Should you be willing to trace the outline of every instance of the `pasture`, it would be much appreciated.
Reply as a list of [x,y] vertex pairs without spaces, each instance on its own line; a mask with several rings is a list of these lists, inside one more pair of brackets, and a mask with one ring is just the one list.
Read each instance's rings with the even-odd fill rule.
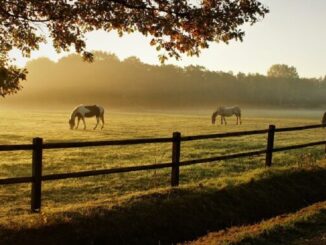
[[[179,131],[184,136],[204,134],[262,129],[267,129],[269,124],[274,124],[278,127],[285,127],[307,125],[320,123],[322,112],[318,111],[277,111],[243,110],[243,123],[240,127],[235,125],[235,117],[227,118],[228,125],[219,125],[219,117],[215,126],[211,124],[211,112],[179,113],[143,113],[111,112],[107,109],[105,117],[106,124],[103,130],[91,130],[95,124],[95,118],[86,120],[88,130],[70,130],[68,123],[70,111],[10,111],[0,110],[0,128],[0,144],[20,144],[31,143],[33,137],[42,137],[45,142],[65,142],[167,137],[171,137],[174,131]],[[100,205],[104,203],[109,206],[118,205],[136,196],[157,191],[163,189],[170,188],[170,169],[157,170],[55,181],[43,182],[42,191],[42,209],[46,212],[58,212]],[[48,174],[119,167],[171,162],[171,144],[151,144],[149,145],[115,146],[48,150],[44,151],[43,174]],[[180,187],[201,185],[211,180],[220,179],[219,186],[232,185],[241,180],[241,176],[247,176],[264,170],[264,156],[231,160],[185,167],[180,168]],[[266,149],[266,135],[235,137],[223,139],[202,140],[183,143],[181,150],[181,159],[185,160],[262,149]],[[5,222],[6,218],[21,215],[28,214],[30,209],[30,185],[26,184],[0,186],[0,195],[2,202],[0,209],[0,217]],[[305,165],[314,165],[324,157],[324,146],[274,153],[273,168],[293,168]],[[31,176],[31,152],[27,151],[17,152],[0,152],[0,178]],[[275,146],[283,146],[325,140],[326,135],[324,129],[313,129],[304,131],[280,133],[276,134]]]

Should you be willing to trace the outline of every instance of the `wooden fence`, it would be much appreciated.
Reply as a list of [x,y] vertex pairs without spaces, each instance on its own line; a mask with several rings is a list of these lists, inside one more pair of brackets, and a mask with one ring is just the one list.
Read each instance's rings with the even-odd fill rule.
[[[171,186],[179,186],[179,179],[180,167],[190,165],[244,157],[254,156],[266,154],[265,166],[272,166],[273,152],[287,151],[288,150],[320,145],[325,145],[325,153],[326,151],[326,140],[275,148],[274,145],[274,134],[277,132],[285,132],[321,128],[326,126],[325,124],[319,124],[317,125],[312,125],[296,127],[276,128],[275,125],[270,125],[268,129],[247,131],[233,132],[214,134],[191,136],[186,136],[182,137],[180,132],[174,132],[171,138],[135,139],[107,141],[83,142],[55,143],[43,143],[43,138],[33,138],[33,144],[7,145],[0,145],[0,151],[11,151],[32,150],[32,176],[12,178],[0,179],[0,185],[27,183],[32,183],[31,192],[31,212],[39,212],[41,208],[41,191],[42,181],[55,180],[91,176],[128,172],[159,169],[166,168],[171,168]],[[138,166],[131,166],[127,167],[106,169],[76,172],[42,175],[42,161],[43,150],[48,149],[73,148],[88,147],[122,145],[147,144],[151,143],[172,143],[172,157],[171,162],[167,163],[153,164]],[[222,138],[240,136],[257,135],[259,134],[267,134],[267,144],[266,149],[220,156],[198,159],[184,161],[180,161],[181,147],[181,142],[198,140]]]

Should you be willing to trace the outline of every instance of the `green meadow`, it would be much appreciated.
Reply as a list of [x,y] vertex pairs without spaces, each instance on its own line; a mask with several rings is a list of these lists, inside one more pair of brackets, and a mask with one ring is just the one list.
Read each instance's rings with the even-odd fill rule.
[[[70,130],[68,124],[70,111],[44,111],[0,110],[0,144],[30,144],[34,137],[42,137],[45,142],[72,142],[163,137],[171,137],[173,132],[178,131],[184,136],[261,129],[267,129],[269,124],[274,124],[278,127],[286,127],[319,124],[322,115],[322,111],[260,110],[243,110],[243,125],[235,125],[235,117],[227,118],[228,125],[219,125],[219,117],[215,126],[211,124],[211,111],[179,112],[134,112],[106,111],[105,117],[106,123],[103,130],[92,130],[95,123],[95,118],[86,119],[87,129],[82,131],[82,123],[79,130]],[[114,206],[120,204],[133,197],[162,190],[170,187],[170,169],[157,170],[79,178],[43,182],[42,189],[42,212],[61,212],[100,205]],[[46,150],[43,157],[43,174],[63,173],[70,172],[140,165],[166,163],[171,161],[171,143],[124,146],[115,146]],[[244,158],[190,166],[180,168],[180,187],[199,186],[211,181],[219,181],[219,186],[231,186],[240,181],[242,176],[252,176],[265,170],[264,162],[265,155],[257,157]],[[181,143],[181,160],[195,159],[261,149],[265,149],[267,135],[260,135],[219,139],[201,140]],[[30,184],[0,186],[0,195],[1,199],[0,218],[16,217],[29,214],[30,210]],[[325,157],[324,145],[274,154],[273,163],[273,168],[296,168],[306,165],[316,165]],[[0,152],[0,178],[31,176],[31,151],[26,151]],[[275,134],[275,147],[325,140],[325,128]]]

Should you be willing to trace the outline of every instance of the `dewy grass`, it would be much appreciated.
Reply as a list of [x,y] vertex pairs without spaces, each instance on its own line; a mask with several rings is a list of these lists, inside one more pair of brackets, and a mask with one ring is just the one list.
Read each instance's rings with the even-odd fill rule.
[[[88,130],[69,130],[68,123],[70,111],[54,112],[23,112],[16,113],[0,111],[0,128],[4,129],[0,134],[0,144],[24,144],[31,143],[33,137],[43,137],[45,142],[69,142],[161,137],[171,137],[174,131],[178,131],[185,135],[194,135],[262,129],[267,129],[269,124],[274,124],[278,127],[298,126],[320,123],[320,117],[297,119],[272,117],[263,118],[256,114],[251,113],[249,118],[244,115],[242,126],[235,126],[235,119],[228,119],[228,125],[211,125],[210,114],[183,115],[167,114],[107,113],[105,130],[99,131],[90,130],[95,120],[87,120]],[[155,197],[159,193],[164,196],[171,192],[170,181],[171,169],[156,170],[73,179],[43,182],[42,191],[42,216],[30,215],[30,184],[0,186],[1,205],[0,210],[0,222],[4,225],[16,225],[28,217],[30,227],[51,223],[54,219],[64,220],[73,218],[65,213],[75,213],[79,217],[100,207],[109,208],[125,205],[135,199],[139,200],[144,196]],[[180,168],[180,190],[187,189],[207,192],[234,187],[248,183],[253,183],[270,175],[285,174],[295,169],[300,169],[324,167],[320,160],[324,158],[324,146],[320,146],[274,154],[272,169],[265,169],[263,156],[195,165]],[[171,143],[158,144],[65,149],[44,151],[43,174],[49,174],[149,164],[171,162]],[[240,137],[182,142],[181,159],[187,160],[261,149],[266,148],[266,135]],[[31,152],[18,151],[20,152],[0,152],[0,178],[31,176]],[[276,133],[275,146],[281,146],[325,140],[325,129],[315,129],[288,133]],[[45,223],[42,219],[49,216]],[[234,197],[237,203],[242,201]],[[204,204],[211,205],[211,200]],[[225,208],[230,204],[226,203]]]
[[[277,127],[294,126],[319,123],[319,118],[314,119],[308,118],[262,118],[250,112],[250,117],[244,116],[242,126],[235,126],[235,117],[228,120],[228,125],[211,125],[210,118],[210,113],[204,114],[187,115],[167,114],[107,113],[105,130],[69,130],[68,123],[70,111],[54,112],[8,112],[0,111],[1,120],[0,127],[4,129],[0,135],[1,144],[24,144],[31,143],[33,137],[43,137],[45,142],[63,142],[109,140],[137,138],[171,137],[173,131],[179,131],[184,135],[192,135],[261,129],[265,129],[273,122]],[[89,202],[101,199],[110,199],[136,192],[140,192],[158,188],[170,188],[170,169],[146,171],[57,181],[48,181],[43,183],[43,210],[79,203]],[[44,151],[43,168],[43,174],[50,174],[150,164],[157,164],[171,161],[171,143],[158,144],[62,149]],[[181,147],[181,160],[187,160],[261,149],[266,149],[266,135],[251,136],[183,142]],[[234,177],[256,169],[264,169],[264,156],[260,156],[184,167],[180,169],[180,185],[196,184],[212,179],[228,176]],[[8,215],[29,213],[30,197],[30,184],[20,185],[0,186],[0,194],[3,205],[0,211],[0,218]],[[0,178],[7,178],[31,175],[31,151],[20,151],[16,152],[0,152]],[[318,163],[319,159],[323,158],[324,150],[321,146],[274,154],[274,167],[302,167]],[[280,146],[314,141],[325,140],[324,129],[311,130],[300,131],[293,133],[280,133],[276,135],[275,145]],[[87,123],[89,129],[96,121],[88,118]]]

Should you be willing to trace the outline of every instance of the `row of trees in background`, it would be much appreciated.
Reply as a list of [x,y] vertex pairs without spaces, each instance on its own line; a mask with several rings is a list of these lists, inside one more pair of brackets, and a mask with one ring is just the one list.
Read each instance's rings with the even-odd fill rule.
[[70,55],[55,63],[45,58],[34,60],[28,64],[29,75],[23,91],[17,96],[7,97],[8,101],[18,101],[26,103],[43,104],[58,104],[100,103],[106,105],[115,106],[149,108],[178,108],[182,107],[197,108],[203,108],[214,107],[220,104],[243,104],[257,106],[304,107],[321,107],[326,105],[326,78],[300,78],[295,68],[284,65],[274,65],[268,71],[266,76],[259,74],[250,74],[214,71],[210,71],[200,66],[190,66],[183,68],[172,65],[155,66],[143,63],[134,56],[121,61],[114,55],[100,52],[95,52],[95,63],[84,63],[78,55]]
[[44,0],[40,1],[20,0],[0,1],[0,96],[4,97],[17,92],[21,89],[20,81],[26,79],[27,69],[20,69],[13,65],[10,56],[10,52],[16,49],[24,56],[28,58],[33,50],[38,50],[41,44],[50,40],[57,52],[70,50],[82,55],[85,60],[93,61],[93,54],[87,51],[85,34],[97,30],[109,32],[115,30],[119,34],[137,32],[151,37],[150,45],[154,46],[159,53],[159,60],[163,63],[169,56],[178,59],[184,54],[191,56],[200,54],[201,50],[209,47],[210,42],[222,42],[227,43],[232,40],[242,40],[245,33],[242,29],[243,24],[248,23],[252,25],[262,19],[270,10],[257,0],[240,0],[236,1],[220,0],[191,1],[187,0],[172,1],[168,0],[113,0],[109,1],[97,0],[75,0],[71,1],[61,0]]

